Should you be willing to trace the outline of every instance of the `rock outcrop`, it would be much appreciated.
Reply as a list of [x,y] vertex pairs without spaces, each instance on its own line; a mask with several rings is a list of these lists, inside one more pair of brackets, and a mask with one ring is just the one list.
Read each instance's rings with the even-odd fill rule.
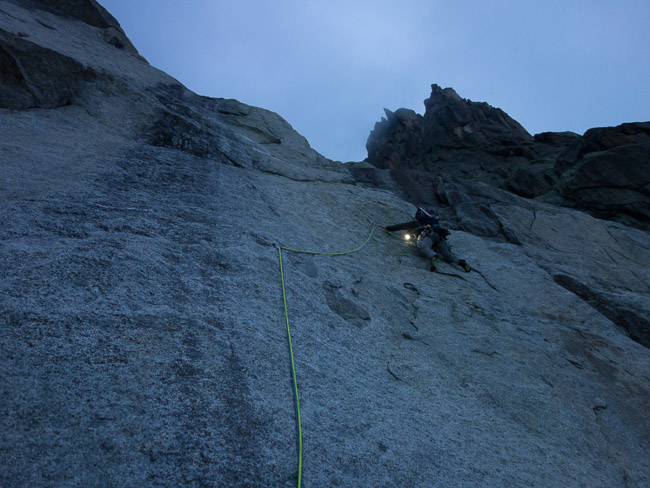
[[125,34],[118,21],[103,7],[96,0],[34,0],[30,2],[18,2],[32,8],[44,8],[56,15],[63,15],[71,17],[89,25],[101,29],[102,36],[105,41],[119,49],[123,49],[133,54],[138,54],[136,49]]
[[400,109],[394,112],[385,109],[387,117],[376,124],[367,141],[368,157],[367,161],[378,168],[398,170],[415,170],[447,174],[502,186],[512,176],[529,162],[550,155],[559,153],[564,147],[534,139],[521,125],[501,110],[484,103],[463,99],[451,88],[443,89],[434,83],[430,98],[424,101],[426,110],[423,116],[407,109]]
[[579,139],[575,141],[557,158],[556,171],[559,175],[553,194],[548,196],[545,200],[568,206],[583,209],[600,218],[610,219],[646,229],[650,228],[650,122],[625,124],[615,127],[590,129]]
[[[648,144],[650,122],[630,123],[614,127],[589,129],[583,136],[570,132],[545,132],[531,137],[522,126],[500,109],[463,99],[452,89],[432,85],[432,96],[424,102],[426,109],[424,117],[407,108],[392,112],[385,109],[387,116],[376,124],[367,141],[368,156],[367,162],[382,170],[390,169],[399,184],[423,179],[430,182],[432,177],[441,174],[490,184],[527,198],[541,197],[543,201],[584,210],[599,218],[609,219],[644,229],[650,228],[650,150]],[[368,171],[364,170],[360,182],[369,179]]]
[[[90,53],[82,54],[83,46],[72,41],[80,36],[102,39],[113,48],[117,48],[142,60],[115,19],[94,0],[35,0],[23,2],[4,2],[3,24],[0,30],[0,107],[18,110],[32,108],[54,108],[70,104],[73,96],[84,82],[93,82],[98,75],[93,67],[102,61],[98,59],[90,59]],[[92,55],[111,59],[110,49],[102,49],[103,46],[92,43]],[[38,32],[28,27],[36,22],[40,25]]]
[[[373,168],[371,164],[341,165],[321,156],[277,114],[236,101],[199,97],[128,49],[116,48],[86,14],[96,2],[38,2],[0,0],[1,57],[0,160],[0,486],[145,486],[291,487],[297,484],[296,422],[282,290],[286,290],[300,400],[303,438],[302,486],[643,487],[650,485],[650,430],[647,420],[650,391],[649,313],[650,251],[648,232],[521,196],[483,183],[442,175]],[[378,229],[362,250],[344,257],[283,252],[284,285],[280,279],[277,245],[328,252],[355,249],[370,233],[373,222],[387,224],[411,219],[415,198],[402,195],[407,191],[435,201],[451,232],[450,243],[475,268],[470,274],[444,262],[433,275],[414,248]],[[521,133],[528,148],[543,144],[556,155],[573,136],[556,135],[539,142]],[[475,136],[479,153],[490,131],[484,128]],[[499,179],[486,169],[484,179]]]

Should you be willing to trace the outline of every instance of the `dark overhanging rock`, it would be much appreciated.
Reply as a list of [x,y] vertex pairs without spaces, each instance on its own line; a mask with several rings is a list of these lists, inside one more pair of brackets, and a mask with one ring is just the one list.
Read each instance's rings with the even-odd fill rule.
[[650,122],[624,124],[614,127],[589,129],[583,137],[575,141],[559,156],[554,170],[557,180],[552,191],[544,199],[550,202],[584,210],[599,218],[613,220],[635,227],[646,229],[650,228]]
[[598,127],[587,130],[583,136],[572,141],[557,158],[556,170],[560,175],[571,168],[585,156],[590,153],[606,151],[623,146],[642,144],[650,142],[650,122],[639,122],[635,123],[626,123],[613,127]]
[[579,136],[572,133],[545,133],[533,138],[521,125],[502,110],[483,102],[475,102],[461,98],[453,89],[433,84],[430,98],[425,101],[426,112],[422,117],[411,110],[401,109],[394,112],[386,110],[386,117],[376,124],[367,141],[368,162],[379,168],[389,168],[395,171],[412,171],[427,172],[436,175],[442,174],[494,185],[528,198],[533,198],[548,192],[556,180],[552,171],[555,164],[555,158],[567,144]]
[[534,141],[539,143],[546,144],[553,146],[564,148],[568,146],[577,140],[582,136],[572,131],[556,132],[548,131],[540,133],[534,135]]
[[33,94],[29,89],[28,85],[15,59],[6,48],[0,46],[0,106],[11,109],[19,109],[34,106],[36,102]]
[[70,104],[81,83],[86,80],[92,80],[97,74],[90,68],[84,67],[76,60],[55,51],[41,47],[25,39],[11,35],[11,33],[0,29],[0,78],[3,82],[0,91],[0,107],[18,110],[33,108],[54,108]]
[[493,152],[508,151],[510,147],[521,151],[522,143],[532,142],[532,136],[517,122],[500,109],[491,106],[484,102],[473,102],[467,99],[463,99],[451,88],[443,88],[433,83],[431,95],[424,103],[426,109],[423,119],[423,131],[431,141],[428,149],[436,146],[478,148]]
[[462,166],[454,174],[464,170],[471,171],[479,170],[482,159],[487,164],[496,158],[505,157],[515,161],[532,159],[539,156],[535,150],[532,136],[517,122],[500,109],[492,107],[486,103],[463,99],[451,88],[443,88],[433,84],[430,98],[424,101],[426,111],[422,116],[409,109],[400,109],[394,112],[385,109],[387,117],[376,124],[367,141],[368,162],[380,168],[403,169],[416,169],[436,171],[442,167],[446,169],[455,164]]
[[547,193],[552,189],[554,182],[549,170],[552,164],[552,160],[540,161],[541,164],[537,164],[533,161],[526,167],[516,170],[512,176],[505,180],[504,185],[504,189],[523,197],[528,198],[534,198]]
[[120,28],[118,21],[105,9],[94,0],[34,0],[33,5],[41,4],[50,7],[61,14],[64,14],[93,26],[103,28],[111,27]]

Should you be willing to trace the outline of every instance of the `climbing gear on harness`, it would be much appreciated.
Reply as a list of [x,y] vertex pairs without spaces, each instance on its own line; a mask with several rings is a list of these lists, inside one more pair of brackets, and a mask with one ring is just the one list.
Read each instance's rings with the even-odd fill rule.
[[435,272],[440,262],[439,256],[438,258],[437,254],[431,261],[430,270],[431,272]]
[[460,259],[458,263],[464,270],[465,272],[469,272],[471,271],[471,267],[467,264],[465,260],[461,259]]
[[317,255],[340,256],[354,253],[361,250],[371,239],[377,226],[373,224],[372,231],[364,243],[358,247],[350,251],[338,252],[320,252],[300,250],[281,246],[277,246],[279,254],[279,259],[285,317],[287,329],[287,336],[290,353],[292,382],[294,390],[298,443],[298,479],[297,484],[298,488],[301,486],[302,466],[302,435],[299,399],[294,357],[288,314],[288,309],[286,296],[284,274],[283,269],[282,250],[298,253]]
[[423,239],[427,236],[432,233],[433,230],[430,224],[425,226],[421,226],[416,229],[417,235],[417,241],[418,245],[420,245]]

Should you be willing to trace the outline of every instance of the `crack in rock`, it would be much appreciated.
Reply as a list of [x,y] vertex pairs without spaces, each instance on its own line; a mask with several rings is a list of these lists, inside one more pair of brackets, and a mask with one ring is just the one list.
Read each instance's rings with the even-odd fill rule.
[[552,279],[559,285],[576,295],[597,311],[613,322],[620,328],[633,340],[645,347],[650,349],[650,320],[642,315],[642,312],[626,307],[624,303],[616,303],[615,298],[591,287],[565,274],[555,274]]
[[390,369],[389,365],[387,365],[386,368],[387,372],[397,381],[398,381],[402,382],[403,380],[399,377]]
[[478,349],[472,349],[472,352],[484,355],[490,357],[492,357],[498,355],[499,355],[500,357],[501,353],[494,351],[488,353],[488,352]]

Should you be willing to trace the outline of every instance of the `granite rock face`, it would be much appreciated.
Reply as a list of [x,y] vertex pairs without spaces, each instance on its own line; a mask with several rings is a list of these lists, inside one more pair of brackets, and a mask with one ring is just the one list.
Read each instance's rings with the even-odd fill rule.
[[54,108],[70,104],[72,96],[84,79],[90,81],[92,77],[92,71],[85,69],[83,65],[71,58],[41,47],[4,31],[0,31],[0,58],[2,62],[0,69],[3,83],[0,93],[0,107],[12,109],[41,108]]
[[[71,17],[94,27],[102,29],[102,35],[105,41],[119,49],[123,49],[133,54],[138,54],[136,49],[125,34],[119,23],[107,10],[94,0],[34,0],[32,4],[36,9],[41,6],[51,8],[51,12],[57,15],[63,15]],[[25,2],[20,2],[24,5],[30,5]]]
[[[102,39],[114,49],[118,48],[139,58],[137,51],[130,42],[115,19],[102,7],[93,0],[49,0],[35,1],[6,2],[3,12],[4,21],[0,33],[0,107],[17,110],[32,108],[54,108],[70,104],[73,96],[84,82],[92,82],[98,75],[92,67],[100,60],[89,60],[87,55],[76,56],[74,50],[83,50],[83,44],[73,42],[80,34],[93,39]],[[92,49],[94,55],[110,57],[110,50]],[[35,21],[42,27],[38,32],[27,27]]]
[[[433,200],[451,233],[450,243],[474,268],[470,274],[444,262],[434,275],[411,245],[378,229],[362,250],[342,257],[283,252],[283,266],[301,406],[303,441],[302,486],[642,487],[650,486],[648,303],[650,272],[648,232],[523,197],[486,184],[437,174],[406,187],[395,180],[395,170],[337,164],[319,154],[277,114],[236,101],[198,96],[133,53],[106,42],[101,28],[55,8],[35,8],[36,2],[0,0],[0,29],[12,60],[44,57],[44,63],[26,63],[25,80],[58,78],[50,60],[57,56],[82,69],[75,82],[52,93],[64,93],[66,101],[40,105],[36,98],[0,111],[0,486],[17,487],[140,486],[292,487],[297,483],[296,423],[277,245],[329,253],[357,248],[370,234],[373,225],[411,220],[416,200],[406,189]],[[36,96],[4,65],[0,86],[3,100]]]

